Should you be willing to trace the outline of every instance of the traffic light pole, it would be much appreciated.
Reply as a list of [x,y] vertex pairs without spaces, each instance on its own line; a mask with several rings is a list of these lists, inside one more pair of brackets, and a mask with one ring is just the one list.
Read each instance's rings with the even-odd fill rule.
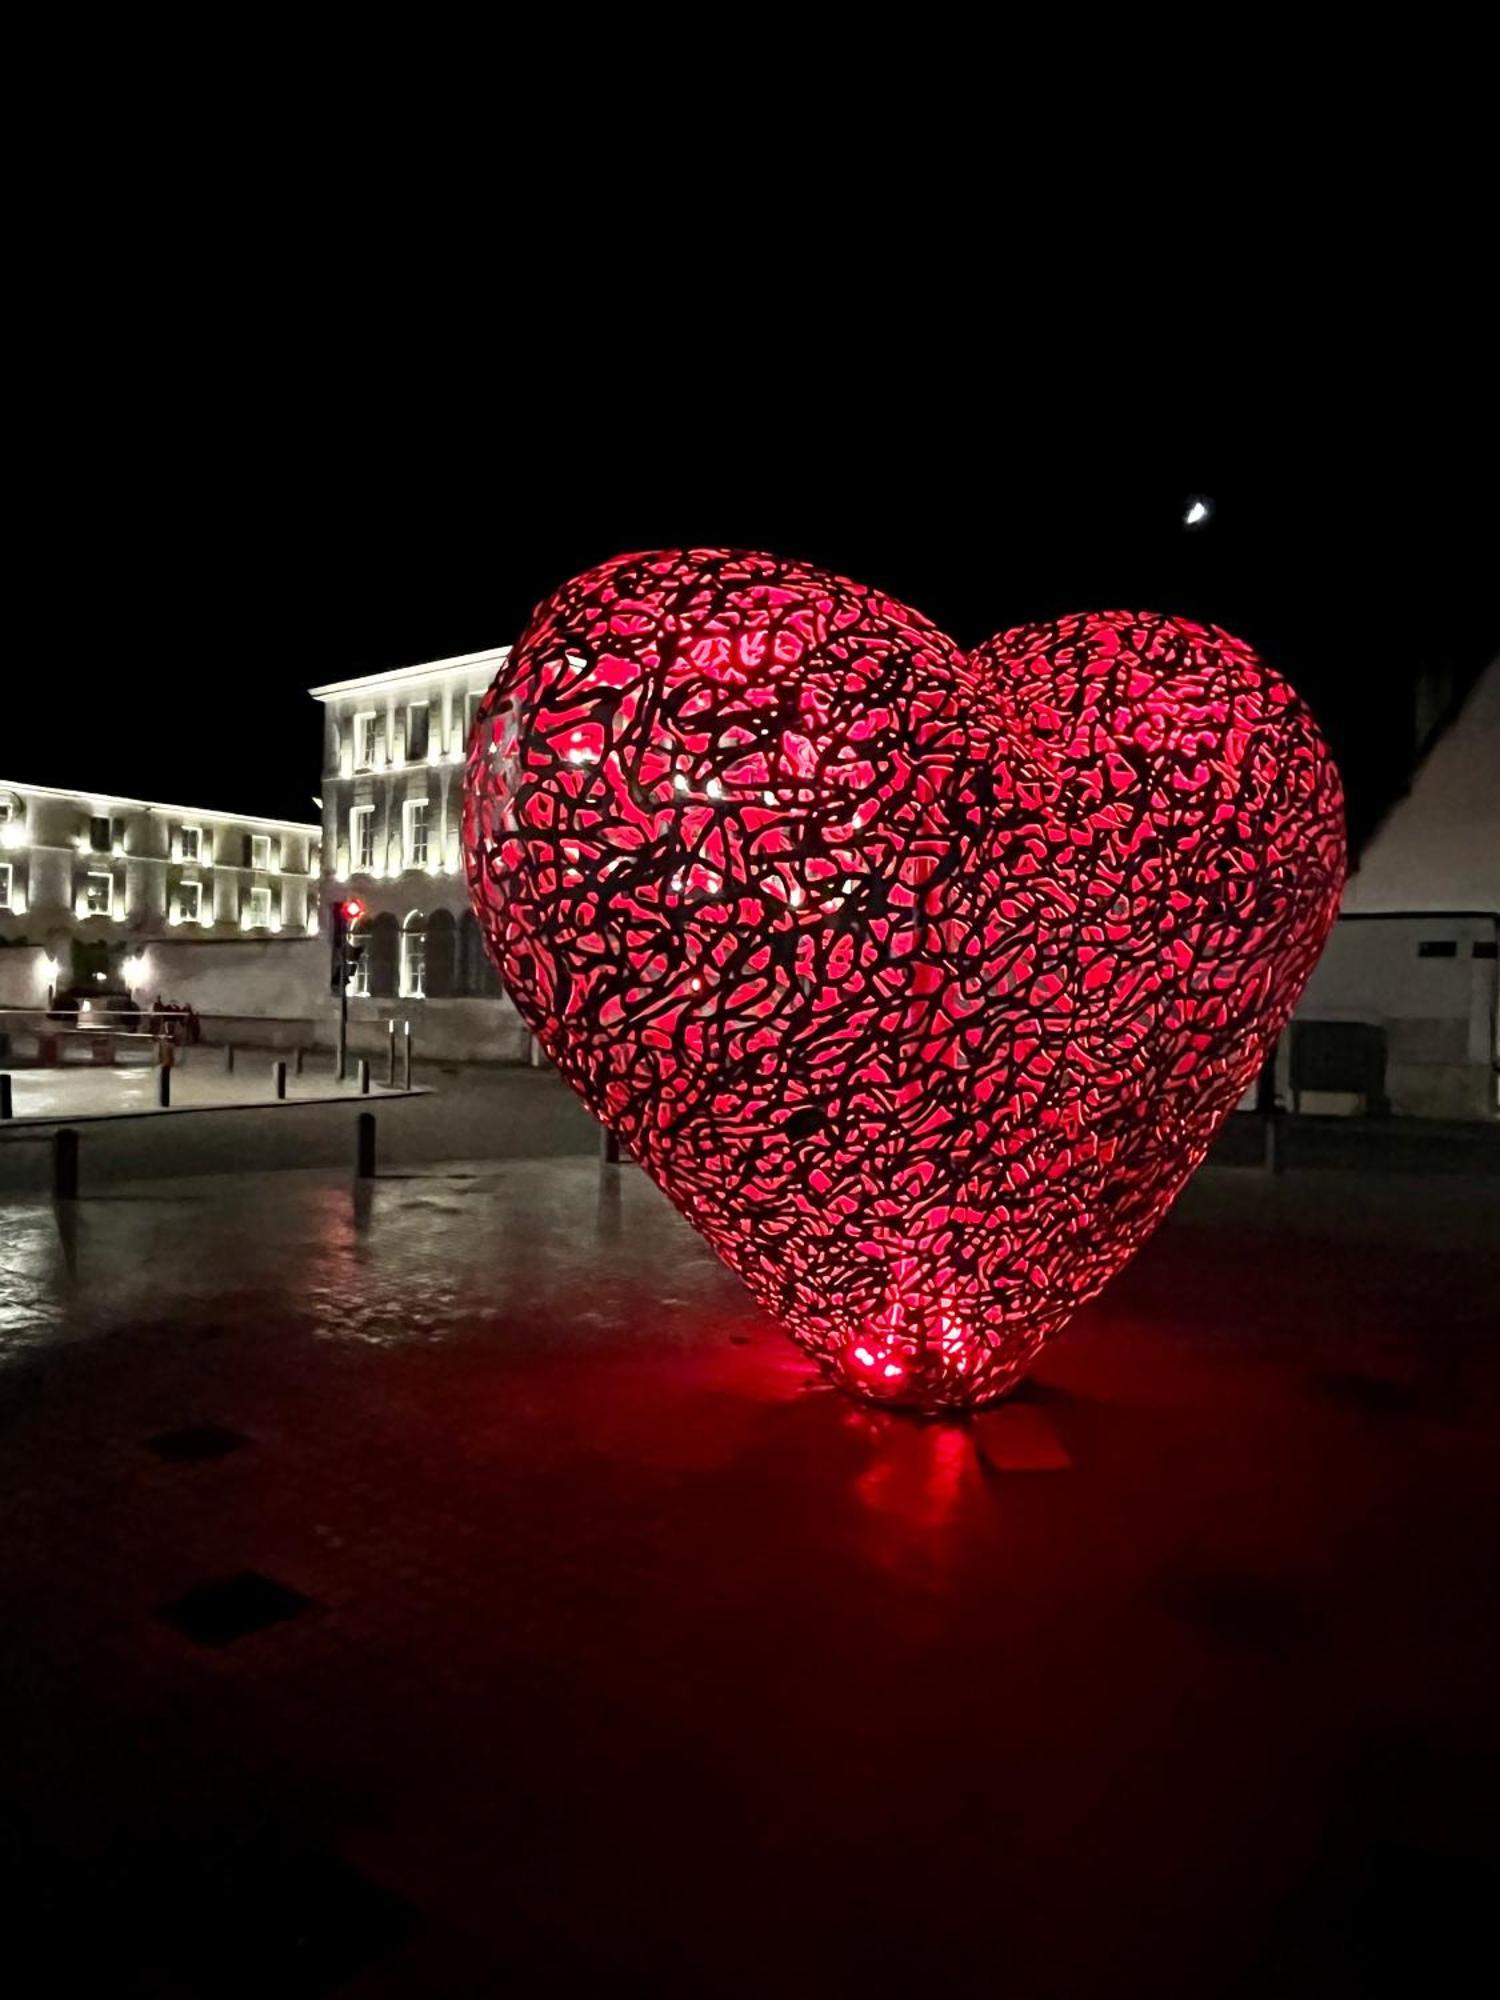
[[351,972],[364,950],[363,944],[355,945],[351,939],[351,926],[364,916],[364,905],[356,897],[333,902],[330,908],[330,923],[333,958],[332,980],[338,995],[338,1024],[336,1058],[336,1080],[342,1084],[348,1073],[348,994]]
[[348,929],[348,904],[338,899],[330,907],[329,914],[332,949],[332,982],[338,995],[338,1023],[336,1053],[336,1082],[343,1083],[347,1073],[348,994],[349,972]]

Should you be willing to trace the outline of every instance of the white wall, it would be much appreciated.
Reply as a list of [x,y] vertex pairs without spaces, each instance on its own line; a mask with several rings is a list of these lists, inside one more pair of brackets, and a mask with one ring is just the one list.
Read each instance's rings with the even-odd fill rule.
[[[1296,1020],[1365,1022],[1381,1027],[1386,1037],[1388,1093],[1394,1112],[1412,1115],[1471,1117],[1493,1115],[1496,1108],[1496,1067],[1499,1057],[1496,959],[1474,956],[1474,945],[1493,944],[1497,931],[1493,919],[1432,916],[1344,919],[1337,924],[1296,1010]],[[1452,942],[1452,957],[1423,956],[1418,947],[1425,942]]]
[[328,1001],[330,946],[326,937],[280,939],[155,941],[140,949],[146,964],[131,986],[136,997],[149,1003],[159,992],[165,999],[191,1006],[200,1014],[312,1019]]
[[1422,911],[1500,911],[1500,662],[1498,658],[1486,669],[1460,712],[1421,765],[1408,795],[1396,804],[1378,829],[1348,885],[1342,907],[1346,914],[1365,914]]
[[48,990],[56,975],[56,961],[50,960],[44,947],[27,945],[0,948],[0,1008],[33,1008],[45,1006]]
[[[488,1062],[523,1062],[528,1060],[530,1037],[508,997],[425,1000],[351,1000],[349,1046],[355,1053],[381,1056],[388,1046],[387,1020],[410,1021],[415,1055],[423,1059]],[[331,996],[317,1023],[316,1041],[319,1046],[332,1046],[336,1037],[336,1000]]]

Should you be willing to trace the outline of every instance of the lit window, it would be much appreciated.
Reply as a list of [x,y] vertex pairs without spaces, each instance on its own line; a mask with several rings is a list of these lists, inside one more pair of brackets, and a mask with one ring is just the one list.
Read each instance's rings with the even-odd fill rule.
[[371,928],[368,918],[360,917],[352,926],[349,933],[350,942],[359,948],[351,953],[352,967],[347,983],[347,991],[354,996],[369,996],[369,960],[371,936]]
[[181,859],[186,862],[198,862],[201,857],[201,828],[184,825],[181,830],[180,836],[181,850]]
[[271,893],[268,887],[252,887],[249,894],[249,920],[251,928],[269,928],[271,913]]
[[426,760],[428,756],[430,735],[430,716],[429,705],[425,702],[411,704],[408,719],[408,758],[412,761]]
[[11,905],[13,874],[12,864],[0,863],[0,909],[9,909]]
[[200,920],[201,904],[201,884],[197,881],[183,881],[179,888],[179,906],[181,921],[197,924]]
[[112,907],[112,876],[106,873],[90,873],[87,878],[85,890],[85,910],[88,915],[109,915]]
[[355,761],[357,769],[371,769],[375,761],[378,717],[374,710],[358,714],[354,719],[355,745]]
[[272,864],[271,855],[271,838],[267,835],[252,835],[251,840],[251,866],[257,870],[269,870]]
[[422,998],[425,992],[426,946],[426,921],[424,913],[414,911],[406,918],[402,933],[400,971],[400,996],[406,998]]
[[427,867],[429,850],[428,829],[428,801],[424,799],[407,800],[405,808],[406,824],[405,850],[407,867],[422,868]]
[[351,868],[352,872],[370,872],[374,865],[374,814],[371,805],[354,808],[351,814],[351,834],[350,838]]

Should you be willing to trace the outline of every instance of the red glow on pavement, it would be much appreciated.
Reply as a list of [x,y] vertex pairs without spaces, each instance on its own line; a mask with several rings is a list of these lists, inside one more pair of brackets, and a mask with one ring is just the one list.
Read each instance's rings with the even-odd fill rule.
[[918,613],[843,578],[766,556],[694,551],[627,556],[571,581],[540,607],[483,705],[471,744],[463,829],[471,898],[506,987],[551,1060],[771,1313],[847,1388],[926,1411],[983,1404],[1012,1386],[1041,1346],[1148,1238],[1275,1043],[1335,917],[1345,867],[1341,790],[1327,747],[1294,692],[1245,645],[1220,631],[1157,614],[1087,613],[1002,634],[966,655]]

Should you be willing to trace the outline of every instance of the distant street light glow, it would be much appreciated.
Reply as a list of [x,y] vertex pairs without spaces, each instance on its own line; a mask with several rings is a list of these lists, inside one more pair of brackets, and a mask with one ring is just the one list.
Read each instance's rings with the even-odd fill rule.
[[1191,495],[1187,503],[1183,517],[1183,525],[1190,530],[1197,530],[1206,527],[1214,516],[1214,503],[1209,497],[1202,495]]

